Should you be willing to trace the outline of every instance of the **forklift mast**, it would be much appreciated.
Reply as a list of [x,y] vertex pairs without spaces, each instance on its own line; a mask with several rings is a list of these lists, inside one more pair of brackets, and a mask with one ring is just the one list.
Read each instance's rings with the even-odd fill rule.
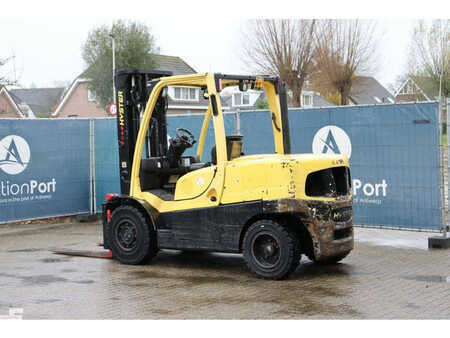
[[[173,72],[163,71],[151,71],[120,69],[115,72],[115,82],[117,109],[117,124],[119,156],[119,167],[121,195],[129,195],[130,187],[131,173],[136,142],[140,125],[140,121],[153,87],[155,83],[150,81],[162,77],[171,76]],[[146,156],[165,156],[167,153],[167,135],[166,118],[167,98],[163,94],[159,99],[155,108],[151,121],[146,143]]]

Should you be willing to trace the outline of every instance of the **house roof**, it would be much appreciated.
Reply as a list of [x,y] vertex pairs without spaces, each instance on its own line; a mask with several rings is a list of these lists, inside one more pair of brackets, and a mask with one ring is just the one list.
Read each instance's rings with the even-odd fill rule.
[[171,71],[173,75],[177,75],[192,74],[197,72],[182,59],[180,57],[157,54],[152,54],[158,66],[155,70],[167,71]]
[[439,100],[439,86],[433,81],[431,77],[419,76],[411,76],[411,78],[420,88],[426,95],[430,100]]
[[330,107],[335,106],[335,105],[324,98],[318,93],[314,92],[313,97],[313,107]]
[[350,96],[350,98],[354,104],[372,104],[387,103],[391,103],[395,102],[395,97],[374,78],[369,76],[358,76],[354,78]]
[[57,105],[64,91],[64,88],[31,88],[27,89],[14,89],[10,90],[10,91],[14,97],[20,100],[17,104],[23,103],[27,104],[34,113],[47,113],[51,112],[53,108]]
[[[20,117],[25,118],[27,117],[21,110],[18,105],[21,103],[20,99],[18,98],[4,87],[3,86],[0,90],[0,95],[3,93],[10,102],[11,106],[16,110],[16,112]],[[34,117],[32,114],[30,117]]]
[[[180,57],[157,54],[152,54],[155,59],[157,66],[154,70],[165,71],[169,71],[173,73],[173,75],[180,75],[197,73],[196,71],[183,60]],[[60,111],[71,95],[79,83],[89,81],[86,77],[86,71],[84,71],[75,79],[65,92],[61,92],[56,110],[51,114],[54,116],[58,115]],[[169,108],[201,109],[208,106],[210,100],[205,100],[201,94],[199,100],[199,101],[191,102],[193,101],[176,101],[169,97]]]

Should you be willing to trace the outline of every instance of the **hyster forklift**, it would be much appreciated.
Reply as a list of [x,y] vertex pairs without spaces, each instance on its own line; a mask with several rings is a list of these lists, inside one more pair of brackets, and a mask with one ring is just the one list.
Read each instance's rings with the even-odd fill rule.
[[[112,252],[112,257],[125,264],[141,264],[149,261],[162,249],[235,253],[242,253],[248,266],[257,276],[267,279],[283,279],[295,270],[303,254],[318,263],[334,263],[343,259],[353,248],[353,218],[348,157],[338,155],[290,154],[290,143],[286,89],[278,77],[227,75],[214,73],[172,76],[168,72],[119,70],[115,75],[117,98],[117,119],[119,150],[119,165],[121,194],[108,194],[103,205],[103,219],[104,247]],[[241,92],[250,89],[265,91],[269,106],[275,150],[274,154],[244,156],[245,141],[241,135],[226,135],[220,97],[220,91],[231,86],[238,87]],[[210,102],[197,140],[192,132],[180,126],[172,137],[168,137],[166,116],[170,91],[178,86],[194,88]],[[206,134],[212,119],[215,144],[211,150],[211,162],[202,162]],[[196,145],[195,157],[184,155],[185,150]]]

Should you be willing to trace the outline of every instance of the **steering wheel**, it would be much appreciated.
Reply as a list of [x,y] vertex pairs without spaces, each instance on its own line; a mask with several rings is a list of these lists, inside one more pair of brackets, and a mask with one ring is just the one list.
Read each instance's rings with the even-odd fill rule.
[[196,143],[195,137],[189,130],[182,128],[177,128],[176,131],[176,137],[180,139],[182,142],[186,144],[186,146],[191,147]]

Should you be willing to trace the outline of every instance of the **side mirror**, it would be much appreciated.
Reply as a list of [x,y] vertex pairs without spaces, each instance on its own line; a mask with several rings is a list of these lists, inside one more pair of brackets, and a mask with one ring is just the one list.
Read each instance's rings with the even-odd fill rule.
[[239,90],[243,92],[247,91],[249,86],[249,85],[248,81],[242,80],[240,80],[239,83]]

